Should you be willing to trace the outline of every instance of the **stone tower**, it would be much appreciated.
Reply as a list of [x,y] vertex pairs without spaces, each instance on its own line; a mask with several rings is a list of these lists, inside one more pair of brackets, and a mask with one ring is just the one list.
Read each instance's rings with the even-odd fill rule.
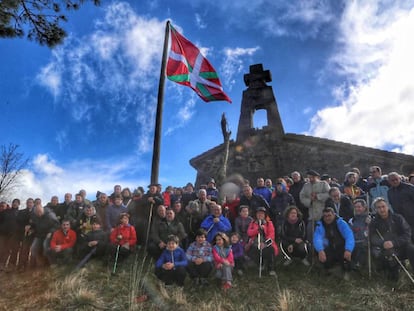
[[267,126],[265,130],[269,131],[275,140],[281,140],[284,135],[284,131],[274,95],[272,87],[267,85],[266,82],[272,82],[270,70],[264,71],[262,64],[258,64],[250,66],[250,73],[244,75],[244,80],[245,84],[248,88],[243,92],[243,97],[237,135],[237,142],[241,143],[250,137],[256,131],[253,127],[253,117],[255,112],[261,109],[266,110],[267,116]]

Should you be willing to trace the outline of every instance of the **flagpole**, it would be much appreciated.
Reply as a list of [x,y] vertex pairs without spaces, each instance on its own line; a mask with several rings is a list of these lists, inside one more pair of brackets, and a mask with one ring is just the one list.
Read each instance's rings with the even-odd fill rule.
[[160,76],[159,82],[158,95],[156,115],[154,136],[153,153],[152,161],[151,178],[151,183],[158,183],[159,169],[160,156],[161,136],[162,119],[163,105],[164,95],[165,75],[165,71],[167,59],[168,51],[168,44],[170,23],[168,20],[166,23],[164,44],[162,58]]

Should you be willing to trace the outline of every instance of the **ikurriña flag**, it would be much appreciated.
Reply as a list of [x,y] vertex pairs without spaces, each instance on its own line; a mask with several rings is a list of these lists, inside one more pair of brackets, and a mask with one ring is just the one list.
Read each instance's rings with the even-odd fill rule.
[[191,87],[205,102],[223,100],[231,103],[230,99],[224,92],[217,73],[210,63],[201,53],[197,47],[183,36],[174,28],[170,24],[170,30],[171,46],[166,69],[166,74],[169,79],[177,83]]

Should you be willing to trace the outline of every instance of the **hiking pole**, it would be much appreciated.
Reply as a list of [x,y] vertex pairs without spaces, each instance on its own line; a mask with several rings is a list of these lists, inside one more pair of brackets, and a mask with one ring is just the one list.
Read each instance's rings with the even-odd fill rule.
[[282,242],[280,242],[279,245],[281,251],[283,255],[284,259],[289,261],[292,260],[290,256],[287,253],[283,247]]
[[144,249],[144,253],[145,252],[147,251],[149,236],[152,219],[152,216],[154,203],[151,203],[149,215],[147,227],[146,238]]
[[368,265],[369,279],[371,279],[372,274],[371,257],[371,248],[370,237],[369,230],[368,228],[367,233],[368,255]]
[[262,263],[263,259],[262,255],[261,240],[261,220],[258,220],[259,229],[258,234],[258,249],[260,254],[259,261],[259,278],[261,278],[262,272]]
[[[367,228],[367,234],[368,256],[368,274],[370,280],[372,275],[371,257],[371,246],[370,239],[369,228]],[[368,201],[366,201],[368,209],[368,217],[370,217],[370,212],[369,191],[367,191],[366,200]]]
[[[404,265],[400,260],[397,255],[393,252],[391,255],[397,262],[403,270],[407,275],[413,284],[414,284],[414,279]],[[376,229],[377,234],[378,234],[382,241],[385,241],[383,237],[380,232]]]
[[95,247],[97,246],[93,247],[89,253],[81,260],[75,268],[75,270],[77,270],[81,268],[86,264],[93,254],[97,251],[97,247]]
[[115,274],[116,272],[118,257],[119,257],[120,243],[119,245],[118,243],[117,248],[115,256],[115,260],[112,272],[112,274]]
[[215,224],[214,221],[213,223],[208,229],[206,233],[207,234],[211,231]]

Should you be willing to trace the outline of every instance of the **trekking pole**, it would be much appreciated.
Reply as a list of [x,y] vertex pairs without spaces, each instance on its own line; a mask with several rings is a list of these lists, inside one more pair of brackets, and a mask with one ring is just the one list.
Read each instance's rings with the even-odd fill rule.
[[215,224],[214,221],[213,223],[208,229],[206,233],[207,234],[211,231]]
[[371,257],[371,247],[370,238],[369,229],[367,230],[368,252],[368,265],[369,279],[371,279],[372,274]]
[[[308,239],[311,244],[312,248],[312,250],[311,257],[312,255],[311,262],[311,268],[314,264],[314,262],[315,252],[313,238],[314,234],[314,230],[315,224],[314,215],[312,215],[311,224],[311,239]],[[314,212],[313,209],[313,202],[311,197],[310,208],[312,210],[312,214]]]
[[[413,284],[414,284],[414,279],[404,265],[400,260],[397,255],[393,252],[391,256],[395,259],[400,266],[407,275]],[[378,234],[382,241],[385,241],[383,237],[380,232],[376,229],[377,234]]]
[[144,253],[145,251],[146,253],[148,244],[150,229],[152,220],[152,216],[154,203],[151,203],[149,215],[147,227],[146,238],[144,249]]
[[281,243],[280,241],[279,246],[281,251],[283,255],[284,259],[289,261],[292,260],[290,256],[287,253],[283,247],[282,241]]
[[262,255],[261,240],[261,236],[260,232],[261,228],[261,220],[258,220],[259,229],[258,234],[258,249],[260,254],[259,261],[259,278],[261,278],[262,272],[262,262],[263,260]]
[[86,264],[93,254],[97,251],[97,247],[95,247],[97,246],[93,247],[89,253],[81,260],[75,268],[75,270],[77,270],[81,268]]
[[112,272],[112,274],[115,274],[116,273],[117,263],[119,255],[120,246],[118,243],[116,252],[115,256],[115,260]]
[[[371,246],[370,239],[369,228],[367,228],[367,234],[368,256],[368,274],[370,280],[372,275],[371,257]],[[369,191],[367,191],[366,199],[367,201],[368,213],[368,217],[370,217],[370,212]]]

